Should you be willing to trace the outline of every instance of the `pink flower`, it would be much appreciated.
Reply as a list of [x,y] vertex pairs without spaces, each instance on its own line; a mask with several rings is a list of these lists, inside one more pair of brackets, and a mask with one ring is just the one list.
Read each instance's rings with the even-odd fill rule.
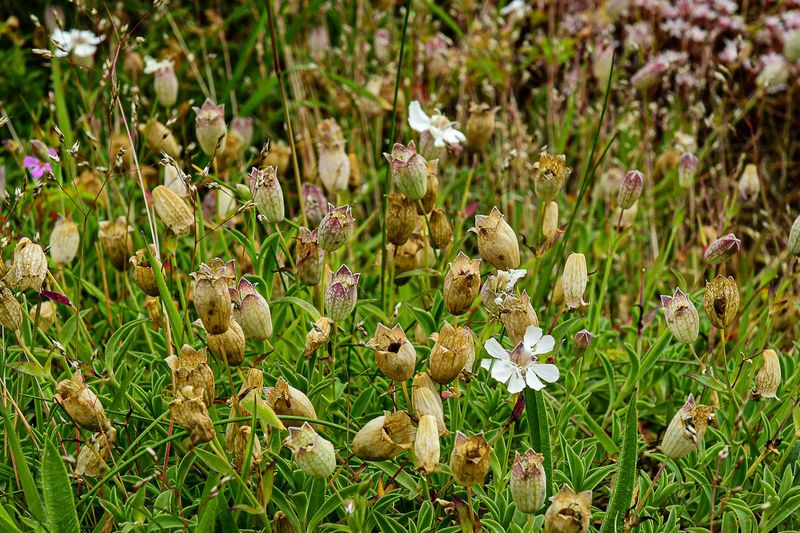
[[[44,176],[46,172],[52,172],[52,168],[49,162],[43,161],[32,155],[28,155],[23,160],[23,166],[27,169],[29,169],[33,178],[38,180]],[[56,157],[57,153],[55,149],[50,148],[47,152]]]

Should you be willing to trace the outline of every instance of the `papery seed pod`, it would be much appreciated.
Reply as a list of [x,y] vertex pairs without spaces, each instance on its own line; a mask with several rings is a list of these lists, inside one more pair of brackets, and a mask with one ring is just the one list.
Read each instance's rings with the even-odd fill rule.
[[38,327],[41,331],[46,333],[56,320],[56,308],[53,301],[48,300],[46,301],[42,301],[37,305],[32,305],[29,309],[28,314],[32,324],[35,322],[38,308]]
[[644,183],[644,176],[639,170],[632,170],[626,173],[619,190],[617,200],[617,204],[621,209],[626,210],[632,207],[637,201],[642,191]]
[[147,296],[145,299],[145,306],[151,326],[154,331],[158,332],[161,326],[161,301],[156,297]]
[[551,155],[543,151],[539,156],[539,161],[535,162],[533,167],[535,171],[534,178],[534,183],[536,195],[544,202],[553,201],[561,190],[567,178],[571,173],[571,168],[566,166],[566,155]]
[[516,453],[511,474],[510,486],[513,499],[519,511],[523,513],[532,514],[538,511],[544,504],[546,493],[546,474],[542,463],[544,458],[542,454],[536,453],[533,449],[529,449],[524,455]]
[[304,357],[309,358],[313,352],[314,352],[328,341],[333,323],[333,321],[329,318],[324,316],[317,320],[307,334],[304,352]]
[[667,324],[674,337],[680,342],[687,344],[693,344],[696,340],[699,334],[699,316],[696,308],[688,296],[677,287],[673,296],[661,295],[662,306],[664,310]]
[[522,341],[526,331],[529,326],[539,326],[539,321],[530,301],[527,291],[523,291],[519,297],[512,294],[506,295],[503,300],[498,309],[500,319],[506,329],[512,344],[515,345]]
[[736,282],[733,277],[718,276],[712,281],[706,283],[706,289],[704,301],[704,308],[710,320],[715,327],[722,329],[726,329],[732,325],[738,310],[740,299],[738,287]]
[[5,280],[11,287],[18,291],[22,291],[29,289],[36,291],[40,291],[48,272],[47,258],[41,246],[24,237],[19,240],[14,250],[12,267],[6,275]]
[[705,261],[710,264],[719,264],[730,258],[737,253],[741,248],[741,241],[732,233],[728,234],[715,240],[709,245],[704,254]]
[[757,166],[753,164],[747,164],[744,169],[738,183],[738,188],[741,198],[747,202],[751,201],[757,197],[761,189]]
[[264,169],[260,169],[254,166],[248,176],[249,184],[249,188],[253,201],[257,208],[259,213],[269,223],[277,223],[282,221],[285,216],[284,198],[281,186],[277,176],[277,171],[275,167],[268,166]]
[[[158,296],[159,292],[152,266],[145,249],[139,249],[134,256],[129,259],[133,267],[133,277],[136,284],[147,296]],[[152,256],[156,263],[155,267],[161,270],[161,264],[157,257],[157,253],[154,244],[148,244]]]
[[478,339],[474,331],[466,327],[464,327],[469,335],[469,341],[467,344],[466,360],[465,361],[464,367],[461,372],[461,377],[465,382],[469,382],[474,377],[473,368],[476,357],[475,345]]
[[202,397],[205,404],[210,407],[215,399],[214,376],[210,367],[207,363],[207,355],[202,351],[198,351],[184,343],[178,356],[173,355],[168,357],[165,362],[171,368],[173,385],[176,393],[188,386],[192,387],[194,391],[202,391]]
[[335,450],[331,443],[317,434],[309,423],[305,422],[301,427],[289,427],[289,437],[283,442],[293,453],[295,462],[306,475],[316,478],[329,478],[336,466]]
[[133,241],[130,235],[130,228],[124,216],[121,216],[114,220],[99,221],[99,239],[106,255],[113,266],[119,271],[125,271],[128,265],[130,257],[133,255]]
[[229,290],[235,281],[235,276],[232,262],[226,263],[219,258],[214,258],[209,265],[202,263],[196,272],[190,274],[195,281],[193,296],[194,304],[205,329],[208,333],[217,335],[223,333],[227,330],[232,314],[232,304]]
[[142,74],[145,64],[140,54],[130,49],[125,52],[125,56],[123,60],[123,70],[128,77],[136,79]]
[[790,63],[796,63],[800,58],[800,29],[793,28],[783,35],[783,52],[785,60]]
[[[279,378],[274,387],[264,388],[264,396],[267,403],[277,416],[294,416],[314,419],[318,418],[314,407],[309,398],[301,391],[291,386],[283,378]],[[283,423],[288,427],[299,426],[303,424],[301,421],[288,420]]]
[[763,362],[762,366],[755,378],[755,387],[752,393],[753,399],[768,398],[773,398],[779,400],[776,393],[781,381],[781,371],[780,362],[777,353],[771,349],[767,349],[762,353]]
[[[241,416],[249,417],[253,415],[253,410],[257,409],[262,412],[266,412],[269,408],[262,397],[263,389],[263,372],[256,368],[250,368],[242,380],[242,382],[235,398],[230,398],[229,402]],[[236,454],[238,432],[241,427],[250,426],[250,420],[241,422],[230,422],[226,425],[225,440],[225,448]]]
[[433,381],[425,371],[417,374],[414,378],[412,386],[412,404],[415,416],[419,419],[425,416],[432,416],[436,421],[440,437],[448,432],[444,421],[443,406],[441,397]]
[[453,478],[456,482],[465,487],[470,487],[477,484],[482,485],[490,466],[492,449],[486,441],[482,432],[469,438],[458,430],[455,437],[455,441],[450,461],[450,467]]
[[327,212],[328,202],[321,188],[314,184],[304,183],[302,186],[302,194],[304,201],[304,206],[307,219],[310,225],[318,225],[321,221]]
[[154,65],[146,65],[145,72],[149,70],[154,71],[154,90],[159,102],[165,107],[170,108],[176,103],[179,85],[172,59],[166,59],[158,62]]
[[429,366],[430,377],[439,384],[447,384],[454,380],[464,368],[471,340],[469,330],[463,327],[454,327],[445,322],[437,337],[435,344],[430,353]]
[[675,414],[666,430],[660,447],[665,456],[669,459],[677,460],[684,457],[697,448],[705,435],[709,422],[715,420],[714,408],[704,405],[697,405],[693,396],[690,394],[686,402]]
[[438,169],[438,159],[434,159],[426,162],[426,194],[421,198],[422,210],[417,202],[417,212],[421,215],[426,213],[430,213],[435,206],[439,190]]
[[172,231],[175,235],[185,235],[194,227],[195,219],[195,213],[185,200],[172,190],[163,185],[159,185],[152,192],[153,202],[156,212],[168,229]]
[[690,152],[684,152],[680,157],[678,164],[678,178],[679,186],[683,188],[689,188],[693,186],[697,172],[698,160],[694,154]]
[[342,324],[353,312],[356,307],[359,273],[353,274],[346,265],[342,265],[338,271],[334,273],[325,294],[325,309],[328,316],[337,324]]
[[21,327],[23,318],[22,311],[22,307],[14,295],[4,283],[0,282],[0,325],[8,330],[15,331]]
[[426,161],[417,151],[414,141],[410,141],[407,146],[397,143],[393,146],[391,154],[387,153],[382,154],[390,164],[392,177],[397,191],[412,200],[418,200],[423,198],[427,191],[427,172]]
[[352,444],[353,453],[362,460],[369,461],[377,461],[390,459],[411,448],[415,437],[415,430],[407,413],[403,411],[390,412],[386,411],[384,415],[373,419],[361,428],[353,439]]
[[352,152],[348,154],[348,158],[350,161],[350,172],[348,180],[348,188],[351,190],[357,190],[363,183],[363,178],[359,161],[357,155]]
[[560,229],[559,228],[558,217],[559,211],[557,202],[550,201],[545,206],[542,224],[542,229],[547,243],[551,244],[555,241],[559,234]]
[[325,252],[318,244],[318,234],[316,228],[313,232],[302,226],[299,230],[295,250],[295,273],[297,280],[304,284],[312,286],[319,284],[322,278],[322,274],[324,263]]
[[181,198],[186,199],[189,195],[189,190],[184,179],[189,179],[176,164],[169,163],[163,166],[163,185],[169,189]]
[[562,277],[565,304],[571,310],[579,309],[588,305],[584,299],[584,295],[588,282],[588,276],[585,256],[581,253],[572,253],[567,259]]
[[63,408],[74,423],[92,431],[102,431],[110,427],[110,423],[107,418],[102,404],[96,395],[84,382],[81,370],[77,370],[70,379],[60,381],[56,386],[56,393],[52,399]]
[[231,120],[230,129],[231,136],[238,136],[244,149],[251,146],[253,138],[254,126],[252,117],[235,117]]
[[420,416],[414,444],[414,455],[417,468],[427,475],[435,471],[439,462],[441,449],[440,444],[436,418],[430,415]]
[[114,441],[116,440],[117,431],[112,427],[103,432],[99,432],[92,435],[91,441],[88,445],[82,446],[78,455],[75,468],[75,475],[79,477],[87,476],[95,478],[100,478],[107,472],[109,468],[106,462],[111,456]]
[[263,296],[255,289],[255,285],[242,276],[237,289],[229,289],[233,306],[232,314],[237,323],[241,326],[247,340],[263,341],[271,337],[273,329],[269,304]]
[[577,356],[582,355],[587,350],[593,339],[593,335],[586,329],[583,329],[577,332],[573,340],[573,348]]
[[248,459],[247,451],[252,438],[252,446],[249,459],[250,465],[256,465],[260,464],[262,457],[262,451],[260,442],[257,436],[251,437],[253,430],[252,426],[244,425],[235,429],[232,445],[232,449],[233,459],[232,464],[235,470],[241,473],[243,466]]
[[430,232],[431,242],[436,249],[444,249],[448,247],[453,240],[453,228],[444,210],[436,208],[431,211],[429,216]]
[[207,333],[206,340],[210,351],[215,357],[231,366],[238,366],[244,361],[245,353],[245,335],[240,325],[231,317],[229,320],[229,326],[223,333],[217,334]]
[[72,262],[76,256],[79,248],[80,238],[78,227],[72,220],[64,218],[59,218],[55,225],[51,235],[49,243],[51,259],[56,266],[66,265]]
[[559,306],[564,303],[563,277],[557,277],[555,285],[553,290],[552,301],[553,305]]
[[469,115],[466,125],[467,147],[471,152],[485,152],[496,127],[496,115],[500,108],[491,106],[485,103],[477,104],[473,102],[469,108]]
[[350,173],[350,160],[345,150],[345,140],[340,127],[333,118],[321,121],[317,129],[318,145],[318,171],[319,177],[327,193],[333,197],[338,193],[347,190]]
[[480,259],[472,260],[460,251],[454,261],[450,263],[444,281],[443,296],[446,309],[452,314],[457,316],[466,313],[480,290]]
[[178,159],[182,149],[176,140],[169,128],[152,117],[142,128],[146,144],[154,153],[158,154],[164,152],[173,158]]
[[324,216],[317,229],[318,235],[318,243],[321,248],[326,251],[334,251],[341,247],[353,232],[355,221],[349,204],[338,208],[328,203],[328,213]]
[[169,408],[177,423],[185,430],[189,433],[191,445],[193,447],[212,440],[215,434],[212,422],[209,415],[207,407],[202,398],[202,392],[193,390],[191,386],[187,386],[177,393],[177,398],[170,403]]
[[395,245],[402,245],[409,239],[415,228],[418,220],[417,209],[415,202],[398,193],[391,193],[388,198],[386,217],[386,223],[387,241]]
[[192,108],[196,115],[196,135],[198,143],[205,154],[211,156],[218,152],[222,152],[225,147],[227,135],[227,130],[224,115],[224,104],[217,106],[210,99],[206,99],[202,106]]
[[481,257],[498,269],[505,270],[516,269],[520,263],[520,250],[516,234],[496,206],[489,215],[475,215],[475,227],[470,230],[477,233],[478,247]]
[[393,328],[389,328],[378,322],[374,337],[368,341],[367,346],[374,350],[377,366],[388,378],[398,381],[406,381],[412,377],[415,369],[416,361],[416,352],[399,323]]
[[486,309],[491,315],[496,316],[500,314],[500,307],[507,296],[512,295],[516,283],[526,275],[527,271],[522,269],[508,271],[500,270],[490,275],[482,287],[480,293],[482,303]]
[[788,242],[788,249],[789,253],[795,256],[800,256],[800,214],[794,221],[791,227]]
[[395,268],[395,282],[399,285],[406,283],[409,279],[405,278],[397,279],[399,275],[415,269],[419,267],[424,253],[423,244],[421,240],[418,236],[412,235],[412,237],[402,245],[395,248],[392,254],[391,249],[387,255],[392,258]]
[[287,515],[280,511],[276,511],[273,517],[272,528],[275,533],[297,533],[297,530]]
[[589,529],[591,514],[591,507],[592,495],[591,491],[585,491],[576,494],[572,489],[565,484],[558,493],[551,497],[551,504],[545,513],[544,528],[545,533],[586,533]]

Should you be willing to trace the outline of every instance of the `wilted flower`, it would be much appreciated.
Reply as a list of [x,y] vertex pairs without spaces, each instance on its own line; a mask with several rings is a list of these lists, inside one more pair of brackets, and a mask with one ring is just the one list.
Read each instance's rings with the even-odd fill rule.
[[130,229],[125,217],[121,216],[114,220],[104,221],[99,221],[99,237],[100,243],[113,266],[119,271],[124,271],[129,263],[129,259],[133,253],[133,241],[130,235]]
[[326,251],[334,251],[341,247],[353,232],[355,221],[349,204],[338,208],[328,203],[328,212],[323,218],[317,230],[319,246]]
[[584,299],[584,295],[588,282],[588,276],[585,256],[581,253],[572,253],[567,259],[562,277],[562,282],[564,294],[564,301],[568,308],[572,310],[581,308],[589,304]]
[[455,441],[450,461],[450,467],[454,480],[463,486],[468,487],[478,484],[482,485],[490,467],[492,449],[487,442],[482,433],[469,437],[460,432],[456,433]]
[[91,58],[95,54],[97,47],[103,40],[103,36],[98,36],[90,31],[74,29],[66,30],[56,28],[52,33],[50,37],[56,48],[55,52],[55,56],[59,58],[72,54],[77,58]]
[[419,420],[414,446],[414,450],[415,462],[418,468],[426,474],[432,473],[436,468],[439,462],[441,449],[436,417],[429,415],[422,415]]
[[690,394],[685,404],[678,411],[672,419],[664,435],[661,446],[661,450],[667,458],[676,460],[684,457],[697,448],[706,433],[709,422],[715,420],[714,408],[704,405],[696,405],[694,397]]
[[159,185],[152,192],[153,203],[156,212],[168,228],[176,235],[182,235],[187,234],[194,225],[195,221],[195,214],[192,208],[188,205],[184,199],[177,194],[171,189],[163,185]]
[[396,189],[403,195],[412,200],[419,200],[427,193],[427,172],[425,159],[417,153],[414,141],[410,141],[407,147],[397,142],[393,147],[391,154],[385,153],[383,154],[391,166],[391,171]]
[[493,207],[489,215],[475,215],[475,227],[469,229],[477,234],[478,246],[480,256],[498,269],[507,270],[516,269],[520,262],[520,251],[516,234],[497,207]]
[[208,406],[212,405],[215,397],[214,378],[213,372],[207,362],[207,356],[205,352],[196,350],[187,344],[183,344],[178,356],[172,355],[165,360],[172,372],[173,387],[177,393],[189,385],[195,391],[202,391],[203,402]]
[[[159,291],[153,270],[153,266],[148,257],[146,249],[139,249],[134,256],[129,259],[134,268],[133,277],[136,284],[147,296],[159,296]],[[154,244],[147,244],[151,254],[156,263],[155,268],[161,269],[161,264],[157,257]]]
[[13,294],[4,283],[0,282],[0,325],[5,328],[14,331],[21,327],[23,317],[21,306]]
[[538,160],[534,165],[535,174],[534,177],[534,183],[536,195],[544,202],[548,202],[554,200],[563,186],[567,178],[571,173],[572,169],[566,166],[566,157],[564,154],[558,155],[551,155],[546,152],[541,152]]
[[707,282],[704,303],[704,308],[712,323],[716,327],[722,329],[728,328],[733,322],[737,313],[740,299],[738,287],[735,280],[731,277],[726,277],[719,275],[713,281]]
[[759,194],[761,187],[756,165],[752,164],[747,164],[738,182],[738,189],[741,196],[745,201],[751,201]]
[[466,136],[455,128],[456,123],[451,121],[437,110],[432,117],[427,115],[422,109],[418,101],[414,100],[409,104],[408,115],[409,126],[415,131],[421,133],[420,140],[420,152],[425,159],[438,159],[444,156],[446,145],[457,145],[466,141]]
[[447,322],[445,322],[436,339],[435,346],[431,349],[429,363],[429,373],[431,378],[439,384],[446,384],[455,379],[464,368],[472,339],[469,330],[464,327],[454,327]]
[[536,326],[529,326],[526,332],[524,339],[510,352],[502,347],[496,339],[492,338],[486,341],[484,347],[491,356],[497,360],[487,359],[481,360],[481,367],[490,371],[493,378],[507,386],[509,392],[513,394],[523,391],[526,386],[538,391],[544,388],[546,383],[553,383],[559,379],[560,373],[557,365],[538,362],[538,356],[551,353],[555,346],[555,339],[549,335],[543,335],[542,329]]
[[344,148],[345,142],[342,130],[333,118],[321,121],[317,129],[318,145],[318,171],[320,179],[328,194],[334,195],[347,189],[350,173],[350,160]]
[[768,398],[772,398],[779,399],[776,394],[781,381],[781,369],[779,359],[777,353],[771,349],[766,349],[762,355],[763,363],[761,368],[755,378],[755,387],[752,393],[753,399]]
[[329,317],[336,323],[341,324],[350,316],[355,308],[357,300],[357,291],[360,274],[353,274],[346,265],[342,265],[338,271],[334,273],[325,294],[325,309]]
[[544,532],[549,533],[586,533],[589,529],[591,514],[591,508],[592,495],[591,491],[585,491],[576,494],[572,489],[565,484],[559,492],[551,497],[551,504],[545,513]]
[[512,496],[518,510],[523,513],[533,514],[543,506],[546,493],[546,475],[543,465],[543,455],[535,452],[532,448],[522,455],[515,453],[514,463],[512,467],[510,485]]
[[41,246],[24,237],[19,240],[14,250],[12,266],[6,275],[5,280],[11,287],[18,291],[22,291],[29,289],[36,291],[40,291],[48,272],[48,266],[46,256]]
[[206,331],[211,334],[222,334],[228,329],[232,312],[231,300],[229,290],[235,282],[235,275],[233,261],[226,263],[221,258],[214,258],[209,265],[202,263],[196,272],[191,274],[195,282],[193,297],[194,304]]
[[155,74],[154,79],[154,87],[158,102],[167,107],[171,107],[176,103],[179,84],[176,76],[173,59],[169,58],[157,60],[150,56],[145,56],[144,74]]
[[466,126],[467,140],[467,146],[471,151],[478,152],[485,151],[496,127],[496,114],[500,108],[491,106],[485,103],[477,104],[472,102],[469,109],[470,114],[468,118]]
[[249,187],[253,201],[262,217],[269,223],[277,223],[283,221],[285,214],[283,192],[277,176],[277,171],[275,167],[268,166],[262,170],[254,166],[248,176],[249,182]]
[[75,474],[79,477],[86,476],[99,478],[107,472],[108,466],[106,462],[111,456],[114,441],[116,440],[117,431],[112,427],[104,431],[93,434],[89,444],[82,446],[78,455],[75,468]]
[[639,170],[630,170],[625,176],[620,187],[617,200],[618,205],[622,209],[629,209],[635,204],[641,194],[644,182],[644,176]]
[[231,366],[238,366],[244,361],[245,353],[245,336],[243,330],[236,320],[229,317],[228,327],[224,332],[217,334],[207,333],[206,342],[211,353],[220,360]]
[[378,322],[374,337],[368,341],[367,346],[375,350],[375,357],[378,368],[389,378],[398,381],[405,381],[411,378],[414,372],[416,363],[416,352],[413,346],[406,336],[405,332],[399,323],[391,329]]
[[80,238],[78,227],[72,220],[65,218],[59,218],[55,225],[50,238],[50,254],[54,264],[59,265],[66,265],[72,262],[76,256],[79,248]]
[[679,185],[684,188],[689,188],[693,186],[697,171],[698,161],[697,157],[692,152],[684,152],[680,157],[678,165],[678,177]]
[[322,272],[324,264],[324,257],[325,253],[318,243],[318,230],[310,231],[306,227],[301,227],[298,232],[295,250],[295,275],[300,282],[307,285],[315,285],[319,284],[322,278]]
[[443,294],[445,307],[452,315],[460,315],[466,313],[479,292],[480,286],[480,259],[472,260],[462,252],[459,252],[455,260],[450,263],[444,282]]
[[289,427],[289,436],[283,443],[292,451],[296,463],[306,475],[316,478],[328,478],[334,471],[336,464],[335,450],[331,443],[316,433],[309,423],[305,422],[301,427]]
[[210,99],[206,99],[201,107],[193,107],[196,117],[196,134],[198,143],[205,154],[211,156],[218,152],[224,150],[227,134],[227,129],[224,116],[224,104],[217,106]]
[[418,220],[417,209],[415,202],[398,193],[391,193],[388,198],[385,223],[386,229],[387,241],[395,245],[402,245],[410,238],[416,226]]
[[81,370],[77,370],[70,379],[60,381],[56,386],[57,393],[52,400],[61,406],[75,423],[87,429],[94,431],[101,431],[110,427],[110,423],[107,418],[102,404],[94,392],[92,392],[84,382]]
[[415,430],[408,415],[405,411],[397,411],[392,413],[386,412],[381,416],[373,419],[361,428],[352,440],[352,452],[361,459],[369,461],[377,461],[390,459],[403,452],[410,449],[415,437]]
[[696,308],[688,296],[678,288],[676,288],[673,296],[661,295],[661,301],[666,317],[667,324],[674,337],[680,342],[688,344],[693,344],[697,338],[699,333],[699,316]]
[[514,285],[527,274],[527,270],[521,269],[507,271],[499,269],[496,273],[490,274],[480,291],[481,300],[484,306],[491,315],[499,315],[501,305],[507,296],[513,294]]
[[310,355],[328,341],[333,323],[330,318],[323,316],[317,320],[307,334],[304,352],[304,357],[310,357]]
[[715,240],[708,246],[704,254],[705,261],[710,264],[718,264],[723,262],[737,253],[741,248],[741,241],[732,233],[728,234]]
[[211,441],[215,434],[212,422],[209,415],[207,407],[202,398],[202,391],[194,390],[190,385],[177,392],[176,399],[170,403],[169,408],[177,423],[189,433],[191,444],[193,447],[199,444]]
[[433,381],[427,373],[423,372],[417,374],[414,378],[412,386],[412,404],[414,412],[418,419],[428,415],[434,417],[437,423],[439,435],[443,435],[448,432],[444,420],[442,399]]
[[[283,378],[279,378],[274,387],[264,388],[264,396],[269,407],[279,416],[293,416],[313,419],[317,419],[317,414],[309,398],[301,391],[291,386]],[[288,420],[284,423],[287,427],[298,426],[303,422]]]
[[242,276],[236,289],[229,289],[233,307],[232,314],[237,323],[241,326],[246,339],[258,341],[266,340],[272,336],[272,323],[269,305],[265,298],[255,289],[255,285]]
[[321,221],[327,212],[328,201],[325,197],[324,193],[320,187],[314,184],[304,183],[302,186],[302,193],[304,201],[304,206],[307,219],[309,224],[314,225],[318,225]]

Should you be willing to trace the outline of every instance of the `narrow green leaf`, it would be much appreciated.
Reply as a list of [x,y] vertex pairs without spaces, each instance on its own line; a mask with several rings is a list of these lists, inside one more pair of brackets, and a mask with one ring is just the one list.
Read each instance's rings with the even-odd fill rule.
[[41,473],[42,491],[46,508],[48,526],[51,533],[79,533],[79,527],[78,518],[71,484],[63,461],[55,445],[49,439],[45,444],[43,453]]
[[297,297],[289,296],[280,298],[270,301],[271,306],[286,304],[291,304],[299,307],[305,311],[314,321],[318,320],[320,317],[319,311],[310,303]]
[[616,481],[603,524],[600,530],[601,533],[613,533],[622,529],[622,520],[631,504],[636,476],[638,429],[638,420],[637,407],[638,391],[635,390],[632,396],[629,400],[625,423],[625,431],[623,441],[623,449],[617,472]]
[[0,412],[2,412],[4,420],[5,432],[13,456],[17,474],[18,481],[22,488],[23,493],[28,510],[35,519],[42,523],[45,523],[45,516],[44,507],[38,490],[22,450],[19,437],[13,424],[4,407],[2,402],[0,402]]
[[525,403],[531,440],[532,445],[535,451],[542,454],[544,458],[543,462],[545,470],[546,484],[546,499],[552,495],[553,473],[552,454],[550,441],[549,428],[543,394],[527,387],[525,390]]

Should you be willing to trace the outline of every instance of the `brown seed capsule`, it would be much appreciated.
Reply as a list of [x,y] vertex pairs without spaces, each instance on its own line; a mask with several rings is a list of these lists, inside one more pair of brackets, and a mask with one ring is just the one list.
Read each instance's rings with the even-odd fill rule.
[[175,235],[183,235],[188,233],[194,227],[195,215],[192,209],[184,199],[170,189],[163,185],[159,185],[152,192],[153,201],[156,212],[165,224],[168,229],[172,231]]
[[567,259],[562,277],[565,304],[571,310],[579,309],[588,305],[584,299],[584,295],[588,282],[588,276],[585,256],[580,253],[572,253]]
[[369,461],[377,461],[389,459],[411,448],[415,437],[415,430],[408,415],[405,411],[397,411],[392,413],[385,411],[384,415],[376,418],[367,423],[354,437],[352,443],[353,454],[362,459]]
[[13,288],[18,291],[22,291],[30,289],[38,292],[41,288],[48,271],[47,259],[41,246],[27,238],[23,237],[17,244],[14,250],[13,263],[5,278],[7,283]]
[[416,361],[416,352],[412,344],[407,338],[403,328],[398,324],[391,329],[379,323],[373,338],[368,341],[367,346],[375,350],[375,357],[378,368],[389,378],[398,381],[405,381],[411,378],[414,372]]
[[214,258],[209,265],[201,264],[197,272],[191,274],[196,283],[193,294],[194,305],[203,323],[204,328],[208,333],[217,335],[223,333],[227,330],[232,314],[232,303],[229,291],[234,286],[235,276],[233,262],[225,263],[221,258]]
[[[241,473],[243,466],[248,459],[247,449],[250,445],[251,437],[253,430],[251,426],[244,425],[235,429],[231,450],[233,457],[233,466],[235,470]],[[251,465],[256,465],[260,464],[262,457],[262,451],[260,441],[257,435],[252,437],[252,446],[249,461]]]
[[176,399],[171,402],[169,406],[170,411],[179,425],[189,433],[191,443],[192,447],[212,440],[215,434],[212,422],[209,416],[208,409],[202,399],[202,393],[198,391],[194,391],[189,385],[177,393]]
[[100,478],[107,472],[109,468],[106,462],[111,456],[114,441],[118,432],[112,427],[103,432],[95,433],[92,437],[91,442],[87,445],[81,447],[76,463],[75,472],[76,476],[80,477],[87,476],[95,478]]
[[29,309],[29,317],[32,324],[36,319],[37,309],[38,307],[38,317],[39,321],[38,326],[42,332],[47,332],[50,327],[55,323],[56,317],[56,308],[54,302],[47,300],[48,301],[43,301],[38,305],[32,305]]
[[415,202],[398,193],[391,193],[388,198],[388,202],[386,214],[386,222],[387,240],[394,245],[402,245],[407,241],[413,232],[416,226],[418,218]]
[[516,345],[523,340],[526,331],[529,326],[539,326],[539,321],[526,290],[518,297],[512,294],[505,296],[499,307],[499,314],[501,321],[505,327],[511,341],[511,345]]
[[170,156],[176,159],[180,157],[181,147],[177,142],[171,131],[163,124],[153,118],[149,120],[145,126],[141,126],[144,134],[145,141],[151,150],[157,154],[163,151]]
[[494,207],[489,215],[475,215],[475,227],[470,230],[477,233],[480,256],[498,269],[506,270],[519,268],[520,260],[520,251],[516,234],[509,224],[507,223],[497,207]]
[[486,151],[489,142],[494,132],[496,124],[496,115],[500,108],[498,107],[492,107],[485,103],[477,104],[472,102],[469,109],[470,114],[467,121],[466,127],[467,147],[470,151],[477,152],[482,152]]
[[435,418],[440,436],[447,433],[447,429],[444,420],[443,408],[441,396],[437,390],[435,385],[427,373],[423,372],[417,374],[414,378],[412,386],[412,404],[415,415],[420,419],[425,416],[431,416]]
[[113,266],[119,271],[125,271],[128,265],[130,257],[133,255],[133,241],[130,235],[130,229],[125,217],[121,216],[114,220],[101,221],[99,224],[99,239],[106,255]]
[[430,415],[420,416],[414,444],[414,452],[415,462],[419,470],[426,474],[429,474],[435,471],[439,462],[441,449],[440,444],[436,418]]
[[275,533],[297,533],[297,530],[287,515],[280,511],[278,511],[274,514],[272,526]]
[[50,254],[54,264],[58,266],[66,265],[72,262],[76,256],[78,251],[80,239],[78,227],[71,219],[59,218],[55,225],[50,238]]
[[147,296],[145,300],[145,306],[151,326],[154,331],[158,332],[161,326],[161,304],[159,298]]
[[329,337],[333,323],[331,319],[323,316],[318,319],[307,334],[305,348],[303,353],[304,357],[309,358],[311,354],[326,343]]
[[572,489],[565,484],[557,494],[551,497],[551,504],[545,513],[544,529],[545,533],[584,533],[588,531],[590,523],[592,495],[591,491],[584,491],[576,494]]
[[735,280],[731,277],[717,276],[714,280],[706,283],[706,291],[704,301],[704,308],[710,320],[714,326],[721,329],[725,329],[731,326],[736,316],[738,309],[740,299],[738,287]]
[[223,333],[217,334],[208,333],[206,339],[210,351],[215,357],[231,366],[238,366],[244,361],[245,353],[245,337],[241,327],[233,318],[229,318],[229,326]]
[[459,375],[465,365],[471,339],[469,331],[463,327],[455,328],[446,322],[439,333],[435,344],[430,353],[429,366],[430,377],[436,382],[444,385],[449,383]]
[[512,469],[510,485],[512,496],[518,510],[523,513],[534,514],[544,505],[546,493],[546,475],[543,465],[543,455],[536,452],[530,448],[524,455],[516,453]]
[[552,244],[557,238],[560,231],[558,221],[558,217],[559,211],[557,202],[551,201],[546,204],[544,212],[542,225],[543,233],[548,244]]
[[0,282],[0,325],[9,330],[15,331],[21,327],[23,317],[22,313],[22,309],[20,304],[6,285]]
[[444,249],[448,247],[453,240],[453,227],[448,217],[442,209],[435,208],[430,213],[429,218],[431,242],[436,249]]
[[534,165],[535,174],[534,179],[535,190],[538,197],[543,201],[548,202],[554,200],[563,186],[566,179],[571,173],[571,169],[566,166],[566,159],[565,155],[551,155],[545,152],[541,152],[539,159]]
[[324,250],[319,246],[317,230],[311,231],[304,227],[300,227],[296,241],[295,256],[295,273],[297,278],[301,283],[312,286],[319,284],[321,280],[325,254]]
[[684,457],[697,448],[704,436],[708,427],[709,422],[715,419],[714,408],[704,405],[697,405],[693,396],[690,394],[685,404],[678,411],[672,419],[662,439],[661,450],[668,459],[676,460]]
[[347,189],[350,173],[350,160],[344,148],[345,142],[342,129],[333,118],[321,121],[317,129],[318,145],[318,175],[328,194],[333,196]]
[[468,487],[478,484],[483,485],[485,477],[489,470],[491,459],[492,449],[485,439],[483,433],[468,437],[459,431],[456,433],[455,442],[450,460],[450,467],[452,475],[455,481],[463,486]]
[[779,400],[776,393],[781,381],[781,371],[780,362],[777,354],[774,350],[768,349],[762,353],[763,362],[762,366],[755,378],[755,388],[752,394],[753,399],[766,398],[773,398]]
[[202,351],[197,351],[187,344],[183,344],[178,356],[173,355],[165,359],[172,372],[173,386],[176,392],[183,390],[186,386],[190,386],[196,391],[202,391],[202,398],[207,406],[212,406],[215,397],[214,378],[213,372],[207,362],[207,355]]
[[[283,378],[279,378],[274,387],[264,388],[264,396],[267,403],[278,416],[294,416],[314,419],[318,418],[314,407],[309,398],[301,391],[291,386]],[[292,427],[301,426],[304,422],[300,421],[287,420],[284,424],[288,427]]]
[[426,161],[427,183],[426,192],[421,200],[422,206],[421,210],[418,203],[417,205],[417,212],[421,215],[426,213],[430,213],[435,206],[436,201],[439,190],[438,169],[438,159]]
[[450,263],[444,282],[443,294],[445,307],[452,315],[461,315],[467,312],[480,290],[480,259],[472,260],[460,251],[454,261]]
[[63,380],[56,385],[57,394],[52,399],[61,406],[75,423],[87,429],[94,431],[106,430],[110,425],[101,402],[95,394],[88,387],[84,382],[81,370],[77,370],[71,379]]
[[[130,258],[130,262],[134,265],[133,279],[136,284],[147,296],[158,296],[159,292],[152,266],[145,249],[139,249],[134,256]],[[161,268],[161,264],[158,260],[154,244],[149,244],[150,252],[156,263],[156,268]]]

